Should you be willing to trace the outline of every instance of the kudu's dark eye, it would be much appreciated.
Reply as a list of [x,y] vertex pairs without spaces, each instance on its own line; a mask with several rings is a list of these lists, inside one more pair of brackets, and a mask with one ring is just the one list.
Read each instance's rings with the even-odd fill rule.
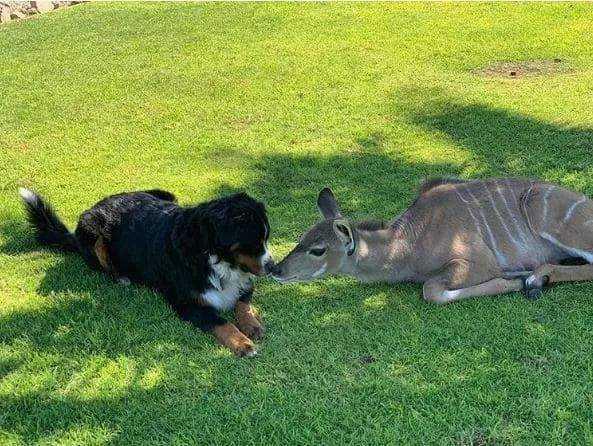
[[309,249],[309,254],[313,255],[318,257],[323,255],[326,251],[326,248],[314,248],[310,250]]

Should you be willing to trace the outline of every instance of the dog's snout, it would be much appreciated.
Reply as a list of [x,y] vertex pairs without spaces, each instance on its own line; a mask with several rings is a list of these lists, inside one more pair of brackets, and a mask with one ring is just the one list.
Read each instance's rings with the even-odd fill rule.
[[265,263],[264,268],[265,272],[268,274],[274,274],[272,275],[278,274],[279,270],[278,266],[277,265],[274,261],[270,259]]

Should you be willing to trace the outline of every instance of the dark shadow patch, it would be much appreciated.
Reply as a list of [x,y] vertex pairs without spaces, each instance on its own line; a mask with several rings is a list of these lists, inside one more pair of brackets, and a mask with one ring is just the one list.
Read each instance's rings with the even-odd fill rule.
[[365,355],[361,357],[360,358],[360,362],[365,365],[374,363],[375,361],[376,363],[376,359],[374,356],[370,355]]
[[224,183],[217,188],[217,192],[214,198],[217,197],[230,195],[243,192],[246,192],[244,188],[233,185],[226,183]]
[[358,146],[364,151],[372,151],[380,149],[384,141],[384,138],[382,134],[378,132],[375,132],[366,137],[359,138],[357,141]]
[[[274,241],[294,242],[304,230],[319,218],[316,203],[318,192],[327,186],[333,190],[345,216],[354,221],[363,221],[376,219],[390,221],[407,208],[416,195],[414,183],[409,183],[409,178],[417,178],[416,184],[427,176],[436,176],[448,173],[455,175],[459,173],[459,168],[451,164],[410,163],[396,155],[377,150],[350,153],[339,153],[331,156],[293,155],[276,154],[263,156],[254,161],[251,170],[253,175],[244,190],[265,203],[268,210]],[[222,184],[216,194],[226,193],[234,189],[229,184]],[[383,221],[375,225],[368,222],[368,227],[385,225]]]
[[13,372],[20,368],[23,362],[23,361],[10,358],[0,360],[0,380],[6,377]]
[[37,244],[33,231],[23,216],[23,221],[13,220],[5,220],[0,217],[0,233],[3,236],[4,240],[0,248],[0,253],[8,255],[18,255],[36,251],[47,250]]
[[503,109],[495,108],[480,103],[464,104],[448,98],[444,97],[430,102],[430,107],[425,106],[416,112],[412,108],[410,118],[413,123],[439,132],[459,146],[469,150],[476,161],[482,165],[481,176],[507,176],[540,177],[553,168],[557,175],[571,173],[581,175],[585,169],[593,169],[593,160],[591,156],[593,148],[593,127],[574,126],[540,120]]

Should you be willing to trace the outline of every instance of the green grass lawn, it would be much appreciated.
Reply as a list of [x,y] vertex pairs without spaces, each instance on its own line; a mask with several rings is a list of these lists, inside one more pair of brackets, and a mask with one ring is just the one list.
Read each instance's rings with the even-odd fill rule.
[[[593,443],[593,283],[566,284],[547,290],[541,300],[529,303],[521,294],[476,299],[440,308],[424,303],[418,285],[361,285],[352,280],[334,278],[309,284],[281,286],[265,279],[257,282],[255,302],[269,331],[255,360],[241,360],[176,318],[159,296],[145,289],[122,287],[87,269],[80,257],[37,250],[15,192],[25,185],[47,196],[72,227],[80,212],[107,194],[156,186],[174,191],[185,204],[244,189],[267,204],[272,225],[272,250],[278,259],[288,252],[302,230],[318,220],[315,198],[322,186],[332,186],[347,216],[392,218],[407,207],[421,178],[445,174],[470,178],[499,175],[519,175],[552,180],[593,196],[593,4],[85,4],[0,27],[0,444],[287,444],[382,444]],[[565,59],[571,70],[560,75],[506,79],[478,76],[472,71],[499,60]]]

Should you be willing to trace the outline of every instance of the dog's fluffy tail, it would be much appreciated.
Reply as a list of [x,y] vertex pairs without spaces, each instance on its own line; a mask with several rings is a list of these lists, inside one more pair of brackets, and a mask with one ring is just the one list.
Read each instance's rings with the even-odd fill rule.
[[78,251],[77,245],[75,237],[61,221],[52,207],[37,194],[29,189],[19,188],[19,194],[24,203],[28,221],[35,231],[36,239],[41,245],[61,250],[61,251],[72,252]]

